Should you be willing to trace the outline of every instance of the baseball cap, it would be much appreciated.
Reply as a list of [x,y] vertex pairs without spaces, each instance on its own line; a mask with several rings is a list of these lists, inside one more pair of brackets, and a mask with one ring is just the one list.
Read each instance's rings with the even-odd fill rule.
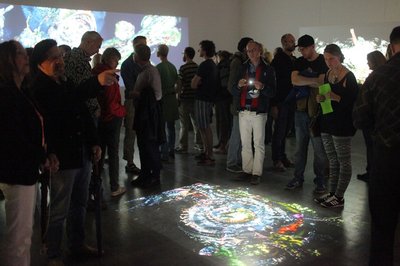
[[307,47],[315,44],[314,38],[311,36],[306,34],[306,35],[301,36],[298,40],[298,45],[297,43],[296,47]]

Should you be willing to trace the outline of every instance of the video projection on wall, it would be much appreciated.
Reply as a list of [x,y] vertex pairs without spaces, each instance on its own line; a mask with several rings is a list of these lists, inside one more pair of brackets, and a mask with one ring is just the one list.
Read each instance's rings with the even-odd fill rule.
[[38,42],[43,39],[50,38],[54,39],[60,44],[67,44],[72,47],[78,47],[82,34],[87,31],[92,30],[99,32],[102,36],[104,40],[100,52],[109,47],[114,47],[118,49],[122,56],[121,62],[131,54],[133,50],[131,42],[135,36],[142,35],[147,37],[147,42],[152,51],[152,55],[151,59],[153,63],[159,63],[159,59],[155,56],[158,44],[166,44],[170,47],[169,60],[178,67],[182,64],[182,52],[188,44],[188,19],[184,17],[108,12],[102,11],[80,10],[5,4],[0,3],[0,40],[3,41],[13,39],[20,41],[24,47],[32,47]]
[[375,50],[380,50],[385,56],[389,40],[390,31],[399,23],[378,23],[380,24],[368,25],[338,26],[304,27],[300,28],[300,35],[309,34],[315,38],[316,46],[317,51],[322,54],[325,46],[331,43],[337,44],[341,49],[345,57],[344,63],[355,75],[359,83],[363,83],[370,72],[367,62],[367,54]]

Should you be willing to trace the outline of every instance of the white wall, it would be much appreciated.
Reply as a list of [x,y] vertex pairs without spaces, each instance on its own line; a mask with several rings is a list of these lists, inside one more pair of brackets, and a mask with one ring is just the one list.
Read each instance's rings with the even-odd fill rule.
[[139,0],[43,0],[0,0],[0,2],[24,5],[32,5],[69,8],[74,9],[87,9],[128,13],[170,15],[177,16],[188,17],[189,23],[189,45],[194,47],[197,52],[198,45],[201,40],[208,39],[215,42],[217,50],[224,49],[235,51],[237,42],[240,37],[240,20],[238,19],[240,2],[242,0]]
[[215,42],[218,50],[223,49],[235,51],[238,40],[243,36],[250,36],[262,43],[271,51],[276,47],[280,46],[280,38],[282,34],[290,32],[298,37],[300,27],[305,27],[339,25],[351,25],[390,22],[398,21],[400,26],[400,0],[303,0],[299,1],[289,0],[139,0],[11,0],[0,0],[7,3],[61,7],[77,9],[92,9],[109,11],[184,16],[189,18],[189,45],[197,49],[200,40],[209,39]]
[[[243,19],[241,25],[241,34],[250,36],[264,44],[266,48],[271,51],[280,45],[280,37],[285,33],[289,32],[294,34],[297,39],[300,27],[326,26],[337,25],[354,25],[389,22],[396,22],[400,25],[400,0],[337,0],[333,1],[327,0],[303,0],[299,1],[287,0],[244,0],[241,12]],[[389,36],[390,32],[389,30],[386,35]]]

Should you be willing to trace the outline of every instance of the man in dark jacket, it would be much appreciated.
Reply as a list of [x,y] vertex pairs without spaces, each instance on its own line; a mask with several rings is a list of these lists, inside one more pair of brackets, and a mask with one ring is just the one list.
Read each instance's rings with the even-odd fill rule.
[[135,61],[143,68],[138,77],[134,89],[130,96],[134,99],[136,113],[134,123],[134,130],[136,130],[141,166],[141,171],[137,179],[130,181],[133,186],[149,187],[158,185],[160,181],[161,159],[159,146],[165,139],[165,132],[162,126],[163,124],[161,117],[160,101],[162,96],[160,73],[159,75],[158,69],[151,65],[150,61],[151,52],[149,47],[144,44],[135,45]]
[[50,207],[50,219],[47,236],[48,258],[56,265],[63,265],[61,260],[62,252],[61,247],[64,221],[67,220],[68,247],[73,253],[79,255],[97,254],[97,250],[84,244],[85,233],[84,226],[90,176],[90,163],[92,155],[96,161],[100,159],[101,153],[93,119],[84,100],[95,97],[103,85],[110,85],[114,82],[118,82],[114,76],[116,71],[111,70],[103,72],[97,76],[86,80],[77,87],[65,77],[63,57],[57,46],[56,41],[48,39],[40,42],[34,48],[31,61],[37,73],[34,79],[35,96],[43,114],[48,146],[48,151],[57,155],[60,162],[60,170],[51,176]]
[[400,148],[400,74],[400,25],[392,30],[390,37],[390,44],[394,56],[384,65],[375,70],[367,79],[361,88],[353,110],[353,118],[355,127],[362,129],[369,129],[373,134],[373,153],[374,157],[371,174],[369,182],[369,205],[371,216],[371,230],[370,261],[369,265],[373,266],[378,265],[393,265],[394,242],[396,229],[398,222],[399,209],[396,204],[400,199],[400,178],[399,180],[400,165],[398,161],[398,156]]
[[240,80],[234,84],[232,91],[237,96],[239,115],[239,124],[242,146],[242,165],[244,173],[240,177],[243,179],[248,180],[254,185],[259,184],[263,169],[265,150],[264,137],[265,139],[265,127],[270,98],[274,96],[276,91],[276,81],[274,69],[263,60],[262,55],[262,45],[254,41],[250,41],[247,45],[246,49],[249,59],[243,65],[239,76]]
[[294,117],[294,101],[285,101],[293,87],[291,80],[291,74],[293,69],[295,57],[293,56],[293,52],[295,49],[295,37],[289,33],[283,35],[281,38],[282,48],[279,48],[271,63],[271,65],[275,70],[277,82],[277,92],[275,97],[271,101],[271,114],[274,119],[274,132],[272,136],[272,141],[271,145],[273,165],[275,170],[284,171],[286,167],[290,167],[294,165],[287,157],[285,150],[286,137],[289,130],[292,125]]

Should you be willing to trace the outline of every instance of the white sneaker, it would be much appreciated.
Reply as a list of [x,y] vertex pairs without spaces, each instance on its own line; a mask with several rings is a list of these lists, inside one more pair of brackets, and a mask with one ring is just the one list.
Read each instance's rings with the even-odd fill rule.
[[111,192],[111,196],[114,197],[120,196],[121,195],[125,193],[126,192],[126,188],[124,187],[120,187],[116,190]]

